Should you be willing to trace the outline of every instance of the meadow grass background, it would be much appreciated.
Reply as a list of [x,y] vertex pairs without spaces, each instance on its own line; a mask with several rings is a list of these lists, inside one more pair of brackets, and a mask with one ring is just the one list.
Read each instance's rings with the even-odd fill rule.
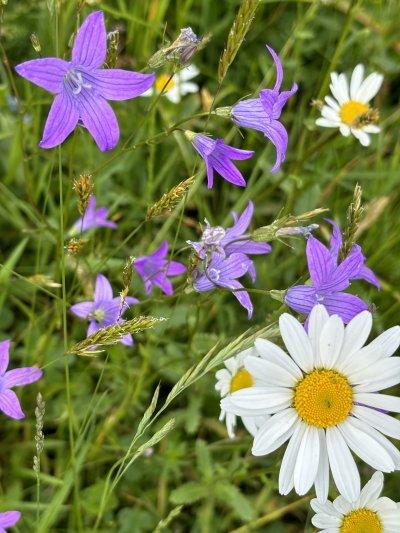
[[[42,379],[18,392],[27,418],[18,422],[1,415],[0,466],[0,510],[17,509],[24,515],[14,531],[21,532],[194,532],[312,532],[309,498],[278,496],[277,482],[282,450],[267,457],[251,457],[251,437],[240,427],[235,440],[228,440],[224,424],[219,422],[219,398],[214,389],[214,371],[201,366],[182,392],[166,399],[174,384],[210,351],[221,359],[236,348],[223,348],[252,327],[247,336],[271,324],[270,336],[277,335],[273,325],[284,307],[264,293],[251,293],[255,311],[251,322],[231,294],[222,292],[199,294],[185,291],[185,277],[176,280],[173,298],[154,291],[146,298],[140,278],[134,275],[129,293],[142,301],[124,316],[129,319],[141,314],[169,318],[165,323],[135,336],[135,347],[114,346],[95,357],[64,356],[67,350],[86,335],[86,324],[67,312],[70,305],[90,297],[96,273],[110,278],[116,294],[123,288],[122,271],[128,257],[151,253],[166,238],[177,260],[190,263],[186,239],[198,240],[204,216],[214,225],[230,224],[230,210],[242,211],[250,198],[255,204],[254,228],[270,223],[282,213],[298,214],[318,207],[330,208],[329,216],[344,226],[355,183],[360,183],[367,210],[357,240],[382,284],[381,292],[363,282],[354,282],[350,290],[375,306],[374,334],[398,323],[400,306],[399,137],[400,36],[398,30],[399,1],[261,1],[251,28],[222,85],[215,106],[229,105],[275,83],[275,69],[264,44],[269,43],[280,55],[284,68],[284,90],[296,81],[300,88],[283,111],[282,120],[289,133],[288,157],[277,174],[268,173],[275,159],[275,148],[258,132],[241,132],[229,121],[218,117],[190,119],[184,126],[196,131],[206,130],[238,147],[255,150],[256,156],[239,164],[248,184],[244,190],[216,177],[214,189],[207,191],[203,163],[180,131],[109,161],[130,135],[133,143],[143,141],[186,117],[205,111],[217,88],[218,62],[240,2],[204,0],[35,1],[10,1],[1,4],[0,167],[0,340],[12,338],[11,367],[38,365],[45,371]],[[98,9],[104,10],[107,30],[120,30],[119,67],[140,70],[166,40],[172,41],[183,27],[191,26],[198,36],[211,33],[211,42],[192,59],[201,73],[195,80],[202,92],[184,97],[178,106],[165,99],[145,98],[113,103],[121,129],[121,143],[110,153],[100,153],[88,132],[77,129],[59,150],[39,150],[38,144],[53,96],[15,75],[14,65],[37,56],[29,39],[34,31],[40,40],[42,57],[70,54],[71,35],[87,14]],[[357,63],[384,74],[385,81],[373,105],[380,109],[382,131],[366,149],[355,140],[314,125],[318,112],[309,102],[328,94],[329,74],[333,69],[350,74]],[[274,241],[272,254],[255,258],[258,290],[283,289],[308,278],[304,239]],[[98,206],[108,206],[119,230],[97,229],[87,235],[89,241],[75,257],[64,252],[70,226],[79,217],[72,180],[88,170],[93,176]],[[170,215],[143,223],[147,209],[175,184],[195,174],[196,180],[187,197]],[[33,470],[36,394],[40,391],[47,406],[44,418],[45,443],[41,461],[40,488]],[[138,425],[160,383],[158,406],[167,405],[142,433]],[[385,495],[400,501],[399,474],[385,476]],[[163,427],[166,434],[149,455],[140,453]],[[112,486],[120,459],[136,460]],[[36,276],[41,275],[61,284],[64,260],[66,294]],[[318,239],[328,239],[328,225],[319,217]],[[64,235],[60,234],[60,175],[62,186]],[[372,471],[360,464],[364,484]],[[9,106],[9,96],[18,96],[17,110]],[[174,418],[175,428],[164,426]]]

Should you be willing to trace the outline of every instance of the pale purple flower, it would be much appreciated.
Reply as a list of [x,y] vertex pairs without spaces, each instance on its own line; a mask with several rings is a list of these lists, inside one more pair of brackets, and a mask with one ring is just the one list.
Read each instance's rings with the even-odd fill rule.
[[20,519],[22,514],[18,511],[7,511],[9,512],[0,513],[0,533],[6,533],[6,529],[5,528],[14,526]]
[[186,267],[181,263],[173,261],[169,261],[166,257],[168,253],[168,241],[163,241],[159,248],[153,254],[146,256],[141,256],[134,261],[133,266],[144,281],[146,294],[150,293],[154,284],[157,286],[166,294],[171,295],[173,294],[173,286],[168,278],[182,274],[186,271]]
[[83,216],[76,221],[73,227],[76,231],[83,232],[88,230],[92,228],[101,227],[109,227],[115,229],[117,228],[117,224],[111,220],[107,220],[108,215],[109,211],[106,207],[103,207],[96,209],[96,200],[94,195],[92,195],[89,200],[88,206]]
[[311,235],[308,237],[306,251],[309,270],[312,284],[295,286],[288,290],[285,299],[287,305],[299,313],[308,315],[316,304],[323,304],[330,315],[338,314],[346,325],[353,317],[368,308],[367,304],[357,296],[342,292],[350,286],[350,281],[356,279],[362,279],[380,289],[380,283],[371,269],[365,266],[365,258],[359,245],[354,244],[348,256],[340,264],[338,259],[342,243],[342,235],[338,226],[335,222],[328,220],[333,227],[329,249],[319,241]]
[[275,164],[270,171],[272,173],[276,172],[285,159],[288,141],[288,135],[286,130],[282,123],[278,120],[284,106],[288,100],[297,90],[298,86],[294,83],[292,89],[288,91],[279,92],[283,77],[283,68],[278,56],[272,48],[266,45],[275,62],[277,73],[276,83],[273,89],[265,89],[260,91],[259,98],[248,99],[238,102],[232,109],[232,116],[235,123],[243,127],[262,131],[267,138],[274,144],[277,152],[277,156]]
[[225,144],[223,139],[214,140],[202,134],[193,135],[193,146],[205,161],[208,181],[208,189],[213,187],[214,170],[222,176],[226,180],[238,186],[246,186],[246,183],[242,175],[231,160],[243,160],[251,158],[254,152],[252,151],[237,149]]
[[6,340],[0,343],[0,410],[6,415],[15,419],[21,419],[25,417],[20,405],[17,395],[11,389],[11,387],[26,385],[36,381],[42,377],[42,372],[39,368],[29,367],[20,368],[7,371],[9,360],[9,354],[10,340]]
[[43,136],[39,146],[43,148],[52,148],[62,143],[79,123],[88,129],[101,151],[106,151],[115,147],[119,139],[119,127],[115,114],[106,100],[124,100],[136,97],[146,91],[154,83],[154,74],[145,74],[118,69],[101,69],[106,57],[107,49],[107,38],[103,15],[100,10],[88,16],[78,31],[72,50],[71,62],[56,58],[35,59],[16,66],[16,71],[25,78],[48,91],[57,95],[51,107],[45,126]]
[[[110,325],[123,322],[120,316],[120,311],[121,297],[113,297],[112,287],[106,277],[102,275],[97,275],[95,287],[94,301],[85,301],[71,306],[70,311],[80,318],[89,320],[89,324],[87,332],[87,337],[91,335],[100,329]],[[127,296],[125,302],[122,313],[126,311],[129,305],[137,304],[139,301],[135,298]],[[133,339],[131,334],[126,334],[119,342],[128,346],[133,346]]]
[[246,255],[239,253],[233,253],[227,258],[215,251],[210,257],[206,257],[204,261],[204,270],[195,269],[192,274],[193,289],[200,292],[214,290],[219,287],[231,290],[233,294],[242,306],[247,310],[249,320],[253,312],[253,306],[248,293],[244,289],[243,285],[237,280],[248,272],[252,262]]
[[[270,253],[272,248],[268,243],[256,242],[252,241],[246,233],[254,212],[254,205],[252,201],[249,201],[248,206],[239,217],[235,210],[231,212],[234,221],[234,225],[226,229],[220,226],[212,227],[205,218],[206,227],[202,235],[200,242],[187,241],[193,248],[201,259],[204,259],[208,252],[216,252],[228,256],[234,253],[239,253],[247,255],[254,255]],[[249,273],[253,282],[256,280],[256,273],[253,261],[249,260]]]

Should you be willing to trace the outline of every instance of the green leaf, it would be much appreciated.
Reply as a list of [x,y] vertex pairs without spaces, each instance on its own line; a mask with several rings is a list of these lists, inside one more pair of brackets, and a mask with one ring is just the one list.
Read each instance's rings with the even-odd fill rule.
[[207,497],[208,495],[208,488],[204,485],[200,483],[196,482],[189,482],[182,485],[177,489],[172,492],[170,496],[170,501],[175,504],[188,504],[193,503]]
[[254,512],[249,502],[242,494],[236,486],[232,485],[224,481],[216,484],[215,496],[219,502],[230,507],[235,514],[244,521],[248,521],[254,519]]

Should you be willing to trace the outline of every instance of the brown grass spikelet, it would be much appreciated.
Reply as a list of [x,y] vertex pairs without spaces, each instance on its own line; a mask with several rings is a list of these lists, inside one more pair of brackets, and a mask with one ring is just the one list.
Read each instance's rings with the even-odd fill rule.
[[79,342],[72,346],[68,353],[80,356],[94,356],[103,350],[96,350],[96,348],[116,344],[127,334],[134,334],[147,329],[151,328],[155,325],[168,319],[162,317],[140,316],[139,317],[119,323],[112,324],[97,331],[82,341]]
[[366,111],[357,117],[352,123],[352,127],[357,128],[361,128],[374,123],[378,122],[380,116],[379,114],[379,110],[375,108],[371,108]]
[[94,185],[92,181],[92,176],[88,173],[84,173],[79,176],[79,178],[73,181],[72,189],[77,193],[78,199],[78,205],[77,203],[78,211],[82,217],[88,207],[90,197],[93,193],[94,189]]
[[364,208],[362,204],[362,190],[360,186],[356,184],[353,195],[352,201],[347,211],[347,220],[346,227],[343,233],[343,244],[339,253],[339,262],[343,261],[349,254],[354,243],[356,233],[364,214]]
[[69,255],[74,255],[78,254],[83,247],[89,242],[88,239],[79,239],[73,238],[71,239],[70,239],[66,246],[66,250]]
[[229,33],[227,44],[220,59],[218,70],[218,81],[221,84],[226,75],[229,67],[234,60],[240,47],[241,46],[246,35],[250,28],[259,4],[259,0],[243,0],[241,4],[235,19]]
[[130,256],[126,262],[123,271],[122,275],[123,283],[123,288],[120,294],[121,301],[120,302],[120,307],[119,316],[121,317],[125,304],[125,301],[128,294],[130,285],[132,280],[134,270],[133,266],[135,259],[133,256]]
[[179,202],[185,195],[193,184],[195,180],[194,175],[176,185],[166,193],[152,206],[147,209],[146,219],[149,220],[158,216],[168,214]]

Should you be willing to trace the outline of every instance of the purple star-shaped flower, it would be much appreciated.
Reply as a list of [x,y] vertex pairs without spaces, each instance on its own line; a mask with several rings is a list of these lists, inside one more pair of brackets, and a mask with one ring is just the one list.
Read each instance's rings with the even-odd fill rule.
[[194,147],[204,160],[206,165],[208,184],[208,188],[212,188],[213,184],[214,170],[220,174],[224,179],[238,186],[246,186],[246,183],[242,175],[231,160],[242,160],[249,159],[255,152],[235,148],[225,144],[223,139],[214,140],[202,134],[198,134],[193,136],[192,142]]
[[342,243],[342,237],[339,227],[335,222],[328,220],[332,224],[333,228],[330,244],[330,250],[318,240],[311,235],[308,237],[306,251],[309,271],[312,283],[311,285],[301,285],[290,288],[287,292],[285,300],[287,305],[299,313],[308,315],[316,304],[323,304],[326,308],[330,315],[337,314],[342,318],[343,322],[347,324],[354,316],[368,308],[367,304],[357,296],[342,292],[350,286],[350,280],[357,279],[363,279],[380,289],[380,283],[371,269],[365,266],[365,258],[359,245],[354,244],[348,256],[339,264],[338,258]]
[[272,48],[266,45],[275,62],[277,73],[276,83],[273,89],[265,89],[259,92],[259,98],[243,100],[236,104],[232,109],[232,114],[234,122],[240,126],[261,131],[274,145],[277,152],[277,156],[275,164],[270,171],[272,173],[276,172],[285,159],[288,141],[288,135],[286,130],[282,123],[278,121],[284,106],[290,97],[297,91],[298,87],[295,82],[290,91],[279,92],[283,77],[283,68],[278,56]]
[[146,256],[141,256],[134,261],[133,266],[144,281],[146,294],[151,292],[153,285],[158,286],[165,294],[172,295],[173,293],[173,287],[168,277],[180,275],[186,271],[186,267],[181,263],[173,261],[169,261],[165,258],[168,253],[168,241],[163,241],[159,248],[153,254]]
[[[97,275],[95,287],[94,301],[81,302],[70,307],[70,311],[80,318],[89,320],[89,324],[87,332],[87,337],[94,333],[100,329],[118,322],[122,322],[120,315],[120,305],[121,301],[120,297],[113,297],[112,287],[106,277],[102,275]],[[128,346],[133,346],[133,339],[131,334],[126,334],[119,342]],[[133,305],[139,302],[136,298],[130,297],[126,297],[125,301],[125,305],[122,312],[125,312],[129,305]]]
[[248,318],[251,318],[253,311],[253,306],[248,293],[244,290],[235,290],[238,289],[244,289],[243,285],[236,280],[248,272],[252,262],[246,255],[239,253],[233,253],[227,258],[217,252],[213,252],[210,258],[206,257],[204,261],[204,270],[194,269],[192,276],[192,280],[194,289],[200,292],[214,290],[218,287],[229,289],[239,302],[248,312]]
[[96,209],[96,200],[94,195],[92,195],[89,200],[88,206],[83,216],[78,219],[75,223],[73,227],[76,231],[84,232],[92,228],[101,227],[109,227],[115,229],[117,228],[117,224],[111,220],[107,220],[108,215],[109,211],[107,208],[103,207]]
[[0,411],[1,411],[8,416],[15,419],[21,419],[25,417],[20,405],[17,395],[11,389],[11,387],[26,385],[36,381],[42,377],[42,371],[37,368],[31,367],[20,368],[6,371],[9,363],[9,354],[10,340],[6,340],[0,343]]
[[[231,213],[235,223],[232,227],[225,229],[220,226],[212,227],[206,219],[206,227],[204,231],[200,242],[187,241],[194,249],[200,258],[203,260],[208,252],[216,252],[228,256],[234,253],[239,253],[249,255],[265,254],[271,252],[271,246],[266,243],[252,241],[246,233],[247,228],[250,224],[254,210],[254,205],[252,201],[249,201],[248,205],[240,217],[235,211]],[[250,260],[248,272],[251,276],[253,283],[256,279],[256,273],[253,261]]]
[[55,58],[36,59],[19,64],[16,68],[18,74],[48,91],[56,95],[46,122],[42,139],[39,145],[42,148],[52,148],[62,143],[74,129],[78,122],[88,129],[101,151],[106,151],[115,147],[119,139],[119,127],[115,114],[106,100],[124,100],[137,97],[151,87],[154,81],[154,74],[145,74],[117,69],[101,69],[106,57],[107,49],[107,38],[102,11],[97,11],[88,16],[78,31],[73,47],[71,61]]
[[20,519],[22,514],[18,511],[7,511],[9,512],[0,513],[0,533],[6,533],[6,527],[11,527],[15,525]]

